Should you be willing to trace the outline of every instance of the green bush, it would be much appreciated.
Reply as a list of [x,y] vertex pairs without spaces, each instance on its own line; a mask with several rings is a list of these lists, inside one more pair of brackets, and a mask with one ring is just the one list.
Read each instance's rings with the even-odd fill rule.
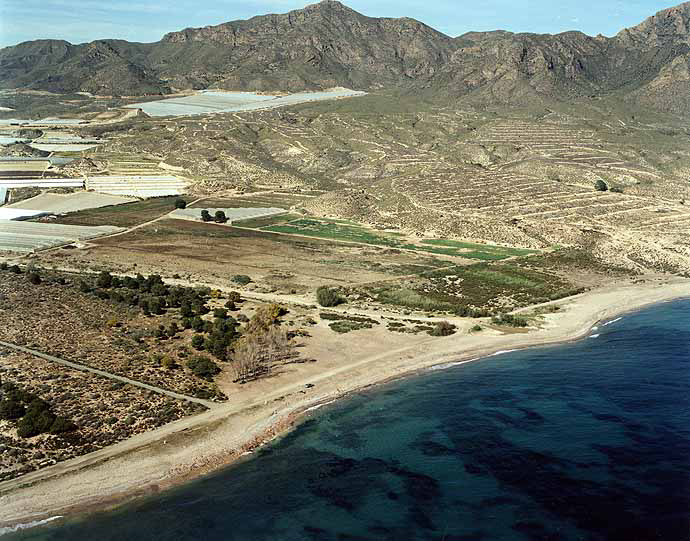
[[324,286],[320,286],[316,291],[317,301],[321,306],[326,307],[331,307],[336,306],[344,302],[344,300],[340,294],[337,289]]
[[246,275],[235,275],[231,278],[232,282],[233,282],[243,286],[248,284],[252,281],[250,277]]
[[213,221],[212,220],[213,218],[212,217],[208,210],[205,209],[201,211],[201,217],[202,221],[207,222]]
[[57,435],[73,431],[78,427],[75,424],[69,420],[61,416],[57,416],[53,422],[49,430],[49,434]]
[[5,420],[14,420],[19,419],[25,415],[26,409],[20,401],[12,398],[7,398],[0,401],[0,419]]
[[30,403],[25,415],[19,421],[17,427],[17,433],[19,437],[28,438],[44,433],[49,432],[57,417],[51,412],[48,404],[44,400],[36,399]]
[[440,337],[449,336],[456,332],[456,326],[446,321],[442,321],[437,323],[436,323],[432,330],[428,331],[428,335]]
[[215,212],[214,218],[215,222],[223,224],[227,222],[228,220],[223,210],[219,210]]
[[192,346],[197,350],[203,350],[204,348],[204,341],[205,343],[203,336],[202,336],[198,334],[193,336],[192,341]]
[[31,284],[36,285],[41,284],[42,280],[40,276],[37,272],[32,272],[27,275],[28,280]]
[[198,377],[212,382],[213,377],[220,372],[219,366],[209,358],[205,356],[198,356],[189,360],[187,363],[188,368]]
[[112,284],[112,277],[110,273],[106,271],[102,271],[99,275],[97,279],[96,285],[100,288],[110,288]]
[[595,183],[595,189],[598,191],[607,191],[608,189],[608,185],[602,179],[598,179]]
[[175,208],[178,209],[185,209],[187,205],[186,201],[183,199],[179,198],[175,200]]
[[528,323],[527,319],[521,316],[517,316],[512,314],[500,314],[492,318],[492,322],[499,325],[509,326],[521,328],[527,327]]

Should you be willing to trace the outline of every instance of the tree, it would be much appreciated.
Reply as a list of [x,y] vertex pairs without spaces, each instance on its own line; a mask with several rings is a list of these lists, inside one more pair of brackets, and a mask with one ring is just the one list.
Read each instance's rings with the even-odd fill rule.
[[217,210],[214,217],[216,223],[220,223],[222,224],[226,223],[228,220],[223,210]]
[[177,198],[175,202],[175,208],[178,209],[185,209],[187,205],[186,201],[184,199],[180,198]]
[[199,316],[197,315],[192,318],[191,323],[191,328],[196,332],[201,332],[204,330],[205,324],[204,320]]
[[341,304],[344,300],[339,293],[337,289],[324,286],[320,286],[316,292],[317,296],[317,300],[320,305],[324,307],[332,307]]
[[200,351],[204,349],[204,344],[205,342],[203,336],[202,336],[198,334],[193,336],[192,341],[192,345],[195,349]]
[[206,356],[201,355],[191,358],[187,363],[188,368],[198,377],[212,382],[213,377],[220,372],[220,367]]
[[26,412],[26,409],[20,401],[13,398],[6,398],[0,401],[0,419],[5,420],[15,420],[24,416]]
[[28,280],[31,284],[36,285],[40,284],[42,281],[40,275],[36,272],[30,272],[27,276]]
[[228,294],[228,302],[238,303],[242,303],[242,299],[240,293],[236,291],[233,291]]
[[608,190],[608,186],[602,179],[598,179],[595,183],[595,188],[597,191],[601,191],[603,192]]
[[201,211],[201,217],[202,221],[206,222],[210,222],[213,219],[208,210],[205,209]]
[[216,308],[213,312],[214,318],[219,319],[227,319],[228,317],[228,310],[224,308]]
[[112,275],[107,271],[102,271],[99,275],[97,279],[96,285],[100,288],[110,288],[112,284]]
[[149,309],[152,314],[156,315],[160,315],[164,313],[164,304],[163,300],[159,297],[154,297],[149,300]]

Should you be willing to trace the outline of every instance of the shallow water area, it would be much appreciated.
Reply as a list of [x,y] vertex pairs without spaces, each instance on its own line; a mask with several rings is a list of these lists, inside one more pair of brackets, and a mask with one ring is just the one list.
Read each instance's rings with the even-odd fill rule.
[[598,337],[564,345],[511,352],[423,374],[375,388],[313,411],[296,429],[247,460],[189,484],[104,513],[71,518],[42,527],[9,534],[6,539],[157,540],[274,540],[399,539],[492,540],[582,539],[603,540],[687,539],[690,497],[690,300],[662,304],[597,326]]

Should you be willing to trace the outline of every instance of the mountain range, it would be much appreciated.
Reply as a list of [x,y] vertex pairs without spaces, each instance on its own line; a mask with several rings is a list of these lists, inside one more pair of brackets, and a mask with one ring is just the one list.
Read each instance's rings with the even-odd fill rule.
[[286,14],[258,16],[251,19],[169,33],[158,42],[145,44],[116,40],[102,40],[75,45],[59,40],[36,40],[0,49],[0,88],[27,88],[66,93],[82,91],[100,95],[128,96],[171,93],[176,91],[211,87],[230,90],[293,91],[341,86],[368,91],[390,89],[452,99],[463,97],[487,103],[521,104],[544,100],[612,95],[635,105],[681,114],[690,113],[690,2],[662,11],[634,27],[623,30],[616,37],[588,36],[580,32],[567,32],[555,35],[505,32],[470,32],[454,39],[412,18],[370,18],[334,0],[326,0]]

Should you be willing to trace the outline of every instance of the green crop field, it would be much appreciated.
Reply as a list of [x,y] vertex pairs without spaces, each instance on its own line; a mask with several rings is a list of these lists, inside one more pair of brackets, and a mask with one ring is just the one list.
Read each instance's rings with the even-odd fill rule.
[[265,224],[243,222],[242,227],[256,227],[264,231],[312,237],[337,241],[353,242],[397,249],[418,251],[441,255],[489,261],[494,260],[500,260],[515,256],[523,256],[537,253],[536,251],[523,249],[442,239],[433,239],[423,240],[418,244],[409,242],[399,233],[373,230],[349,221],[342,220],[307,218],[292,219],[284,216],[273,218],[271,224]]

